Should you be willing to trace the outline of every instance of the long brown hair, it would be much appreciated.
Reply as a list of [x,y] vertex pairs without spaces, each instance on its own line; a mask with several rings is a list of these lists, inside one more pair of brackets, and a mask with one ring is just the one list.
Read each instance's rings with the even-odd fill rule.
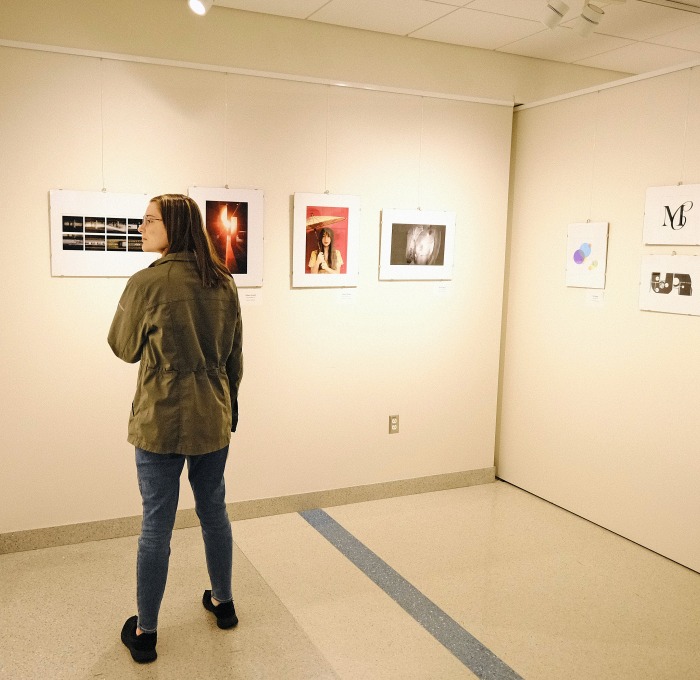
[[193,199],[181,194],[164,194],[151,199],[160,209],[169,244],[166,253],[190,252],[194,253],[197,265],[203,286],[208,287],[216,287],[223,284],[231,279],[231,274],[214,249],[205,228],[200,209]]
[[327,263],[329,267],[334,268],[335,263],[334,258],[335,249],[334,248],[334,231],[328,227],[324,227],[317,233],[318,245],[318,253],[324,254],[323,236],[327,234],[330,238],[330,241],[328,249],[328,258]]

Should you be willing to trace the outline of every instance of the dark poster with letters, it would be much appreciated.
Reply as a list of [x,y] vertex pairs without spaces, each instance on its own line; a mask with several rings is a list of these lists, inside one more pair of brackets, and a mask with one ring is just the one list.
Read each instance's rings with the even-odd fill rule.
[[658,255],[648,255],[643,257],[640,280],[640,310],[692,315],[700,315],[700,257],[680,255],[676,256]]

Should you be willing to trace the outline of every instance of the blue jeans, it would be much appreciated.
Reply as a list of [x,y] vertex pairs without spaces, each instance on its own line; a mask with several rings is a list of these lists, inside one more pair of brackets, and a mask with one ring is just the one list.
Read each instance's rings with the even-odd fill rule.
[[136,448],[136,461],[138,481],[143,503],[143,516],[141,534],[138,541],[137,568],[137,590],[138,626],[145,632],[154,632],[157,628],[158,615],[166,584],[170,552],[170,542],[179,498],[180,476],[186,460],[188,467],[188,478],[195,497],[195,509],[200,521],[204,541],[207,566],[212,588],[212,597],[221,602],[231,602],[232,560],[232,534],[230,521],[226,510],[224,472],[228,451],[228,446],[220,450],[202,455],[158,454]]

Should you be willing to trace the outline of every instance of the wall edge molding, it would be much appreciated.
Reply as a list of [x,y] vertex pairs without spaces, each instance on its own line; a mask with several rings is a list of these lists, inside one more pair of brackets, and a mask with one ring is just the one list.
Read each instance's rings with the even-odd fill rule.
[[[297,512],[319,508],[330,507],[403,496],[467,487],[495,482],[495,466],[486,468],[357,486],[276,497],[231,502],[227,505],[230,517],[234,521]],[[138,535],[140,531],[141,519],[140,515],[75,524],[19,531],[0,534],[0,554],[5,554]],[[198,526],[199,522],[194,509],[182,509],[177,512],[175,530]]]

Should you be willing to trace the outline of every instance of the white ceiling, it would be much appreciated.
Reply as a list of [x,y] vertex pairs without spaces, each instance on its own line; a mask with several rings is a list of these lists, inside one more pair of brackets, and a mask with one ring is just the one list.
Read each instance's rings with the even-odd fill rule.
[[635,74],[639,74],[700,61],[700,0],[637,0],[593,2],[606,12],[596,32],[588,38],[582,38],[571,29],[584,0],[564,0],[571,7],[560,26],[551,31],[539,21],[548,0],[214,0],[218,6],[295,18],[484,49]]

